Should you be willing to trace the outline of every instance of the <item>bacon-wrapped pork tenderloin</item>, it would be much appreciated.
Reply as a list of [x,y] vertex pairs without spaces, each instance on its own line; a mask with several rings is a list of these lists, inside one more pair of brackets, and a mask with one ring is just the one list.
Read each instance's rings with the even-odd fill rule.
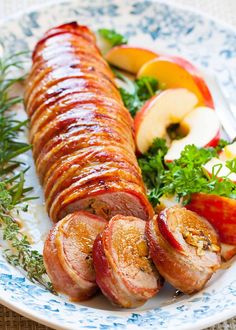
[[149,256],[149,252],[147,242],[145,236],[145,221],[134,217],[129,217],[118,215],[110,220],[106,228],[97,238],[94,243],[93,250],[93,259],[97,283],[105,296],[115,304],[127,308],[136,307],[145,303],[150,298],[156,294],[160,289],[163,283],[162,279],[156,270]]
[[73,300],[84,300],[88,298],[96,292],[97,288],[92,260],[92,249],[94,241],[97,235],[104,229],[106,222],[103,218],[93,215],[85,211],[78,211],[66,216],[56,224],[49,234],[45,242],[43,255],[46,269],[55,289],[59,292],[66,294]]
[[157,268],[162,276],[171,284],[176,288],[187,294],[193,293],[201,290],[217,269],[219,269],[221,263],[220,252],[220,244],[218,236],[214,229],[208,221],[183,207],[172,207],[165,209],[146,224],[146,233],[150,250],[150,254]]
[[30,120],[30,139],[33,146],[33,154],[35,159],[37,172],[44,187],[47,209],[52,220],[57,221],[73,211],[83,209],[108,219],[117,214],[129,215],[138,217],[145,220],[151,217],[153,210],[146,197],[145,190],[135,155],[132,128],[133,122],[128,111],[124,106],[114,82],[113,74],[97,48],[94,35],[88,28],[73,22],[49,30],[36,46],[33,55],[33,65],[28,78],[25,96],[25,104]]

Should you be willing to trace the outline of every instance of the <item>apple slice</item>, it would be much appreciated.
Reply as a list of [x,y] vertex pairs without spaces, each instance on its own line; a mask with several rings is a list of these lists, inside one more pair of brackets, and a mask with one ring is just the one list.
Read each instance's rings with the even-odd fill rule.
[[214,108],[214,103],[210,92],[203,78],[196,67],[186,60],[180,57],[168,56],[164,55],[154,59],[148,62],[143,65],[138,73],[138,78],[145,76],[150,76],[156,78],[159,82],[165,88],[175,88],[179,87],[186,88],[192,92],[195,93],[198,99],[198,105],[200,106],[204,105],[209,107]]
[[181,206],[181,201],[179,201],[176,195],[162,195],[159,200],[159,204],[157,204],[156,209],[156,211],[160,212],[161,211],[165,209],[165,208],[169,208],[175,206]]
[[194,211],[208,220],[218,232],[220,237],[221,242],[228,244],[236,245],[236,200],[221,196],[202,193],[197,193],[192,195],[190,203],[185,207],[190,210]]
[[119,46],[117,46],[113,48],[107,53],[105,57],[108,62],[116,67],[134,74],[136,75],[142,66],[147,62],[159,56],[158,54],[148,49],[138,47],[123,45]]
[[222,243],[221,246],[221,255],[224,260],[227,261],[233,258],[236,254],[236,245],[231,245]]
[[134,120],[134,124],[136,144],[138,151],[142,153],[146,152],[151,145],[154,139],[157,137],[163,138],[167,136],[167,132],[166,131],[169,125],[173,124],[178,123],[183,119],[185,115],[191,112],[196,105],[198,101],[196,95],[186,89],[182,88],[177,88],[175,89],[170,89],[162,92],[155,96],[145,103],[141,109],[136,115]]
[[223,160],[231,160],[235,158],[236,158],[236,141],[224,147],[222,151],[219,156],[220,159]]
[[165,161],[169,162],[179,158],[184,148],[189,144],[193,144],[200,148],[201,147],[213,147],[217,145],[220,137],[220,123],[215,113],[211,108],[203,107],[198,107],[191,112],[186,115],[180,123],[180,130],[188,133],[183,139],[177,140],[172,141],[171,145],[165,157]]
[[231,172],[229,168],[226,165],[225,161],[218,158],[214,157],[204,165],[203,164],[203,168],[211,177],[214,170],[214,174],[219,178],[227,177],[230,180],[236,183],[236,174],[234,173],[229,173]]

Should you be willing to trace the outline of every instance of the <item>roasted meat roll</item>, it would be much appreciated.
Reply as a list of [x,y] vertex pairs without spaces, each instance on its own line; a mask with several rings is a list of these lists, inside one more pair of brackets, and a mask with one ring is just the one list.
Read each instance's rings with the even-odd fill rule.
[[30,140],[33,146],[33,153],[38,174],[44,187],[47,209],[52,220],[57,221],[73,211],[83,209],[108,219],[117,214],[138,217],[145,220],[152,216],[153,210],[145,194],[145,189],[135,155],[132,127],[133,123],[131,116],[123,104],[115,84],[113,74],[106,62],[102,57],[96,45],[94,35],[88,28],[73,22],[49,30],[36,46],[33,55],[33,65],[27,81],[25,96],[25,104],[30,120]]
[[43,256],[46,269],[55,289],[56,290],[69,296],[72,300],[79,301],[87,299],[95,293],[97,289],[92,259],[92,249],[94,241],[97,235],[104,229],[106,222],[103,218],[93,215],[85,211],[76,211],[58,222],[50,232],[45,242]]
[[158,292],[163,284],[163,280],[155,268],[149,256],[149,252],[145,234],[145,221],[137,218],[118,215],[110,220],[105,229],[95,240],[93,248],[93,259],[96,276],[96,281],[104,295],[113,303],[122,307],[129,308],[136,307],[143,304]]
[[146,233],[150,250],[150,254],[156,266],[160,273],[168,282],[181,291],[187,294],[193,293],[201,290],[217,269],[219,269],[221,263],[220,252],[220,243],[217,233],[208,221],[183,207],[172,207],[163,210],[146,224]]

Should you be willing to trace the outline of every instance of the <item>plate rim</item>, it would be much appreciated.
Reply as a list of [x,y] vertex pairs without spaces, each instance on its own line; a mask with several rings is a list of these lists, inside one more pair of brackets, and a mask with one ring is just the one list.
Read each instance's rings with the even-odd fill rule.
[[[232,30],[232,32],[236,32],[236,26],[226,22],[223,20],[210,14],[203,12],[202,13],[200,9],[193,8],[189,5],[176,3],[172,3],[172,0],[149,0],[150,2],[155,3],[161,3],[180,10],[185,10],[193,13],[200,16],[204,17],[205,19],[217,22],[223,27],[227,29]],[[47,0],[49,1],[45,4],[41,4],[33,5],[26,9],[21,10],[14,14],[12,14],[6,17],[7,18],[0,19],[0,26],[8,22],[9,21],[13,21],[25,14],[31,13],[31,12],[35,10],[39,10],[45,8],[50,7],[54,4],[59,5],[63,3],[71,3],[76,1],[77,0]],[[144,0],[140,0],[140,2],[146,1]],[[83,0],[79,0],[77,1],[82,1]]]
[[[56,319],[54,320],[40,314],[35,310],[33,315],[32,312],[33,310],[26,306],[21,302],[17,302],[17,305],[7,297],[7,295],[5,299],[4,295],[0,296],[0,303],[8,308],[21,315],[29,319],[50,327],[54,329],[69,330],[75,329],[74,327],[69,325],[65,325],[61,326],[60,321]],[[177,3],[173,3],[169,0],[149,0],[150,2],[155,3],[159,3],[164,4],[170,7],[175,9],[189,12],[204,18],[206,20],[210,20],[219,24],[226,29],[236,33],[236,27],[226,22],[207,13],[203,13],[198,9],[193,8],[189,5],[185,5]],[[55,5],[59,6],[63,3],[71,4],[77,2],[74,0],[58,0],[51,0],[44,4],[39,4],[31,6],[27,10],[22,10],[5,18],[0,20],[0,26],[4,25],[10,21],[15,21],[23,15],[28,14],[34,11],[42,11]],[[212,316],[205,317],[199,321],[196,325],[191,326],[191,330],[197,330],[212,326],[225,321],[231,318],[236,316],[236,312],[233,306],[232,308],[223,313],[220,313],[216,316],[214,313],[214,320],[212,320]],[[126,324],[126,329],[135,329],[133,325]],[[189,330],[189,325],[185,326],[181,329]],[[78,6],[80,1],[83,0],[78,0]],[[236,263],[236,258],[233,262]],[[168,327],[168,330],[173,329]],[[4,292],[1,287],[0,290]],[[143,0],[139,1],[143,3]],[[77,326],[76,329],[80,329]],[[139,327],[135,325],[137,328]]]
[[[30,320],[49,327],[56,330],[79,330],[78,326],[75,328],[68,325],[66,325],[60,326],[59,321],[51,321],[46,317],[41,316],[37,316],[36,314],[32,315],[32,311],[30,308],[26,307],[21,307],[23,308],[18,307],[12,302],[10,302],[1,297],[0,298],[0,303],[6,307],[22,316],[27,318]],[[219,313],[219,315],[215,320],[206,324],[205,321],[206,323],[207,318],[200,320],[198,324],[194,326],[191,327],[191,330],[202,330],[207,328],[205,327],[211,327],[219,324],[226,321],[231,318],[234,317],[235,313],[232,317],[232,313],[229,309],[228,313],[224,313],[224,317],[222,318]],[[135,330],[134,325],[126,325],[126,329],[129,330]],[[189,326],[185,326],[181,329],[186,330],[190,330]],[[173,328],[168,328],[168,330],[174,330],[175,328],[171,327]],[[138,326],[135,327],[139,328]]]

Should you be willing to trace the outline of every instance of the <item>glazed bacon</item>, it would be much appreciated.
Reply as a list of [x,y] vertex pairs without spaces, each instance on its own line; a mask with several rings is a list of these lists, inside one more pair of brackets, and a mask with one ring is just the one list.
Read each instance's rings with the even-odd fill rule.
[[96,281],[105,296],[113,303],[122,307],[129,308],[140,306],[159,291],[163,284],[163,280],[155,268],[149,256],[149,252],[145,234],[145,221],[134,217],[129,217],[118,215],[110,220],[105,229],[95,240],[93,248],[93,259],[96,276]]
[[106,62],[102,57],[96,45],[94,35],[87,27],[78,25],[75,21],[49,30],[36,46],[33,55],[33,65],[28,78],[25,96],[25,104],[30,120],[30,140],[33,146],[33,153],[40,180],[44,187],[47,210],[52,220],[56,222],[76,210],[85,210],[108,219],[117,214],[130,215],[146,220],[152,216],[153,210],[147,199],[143,182],[134,151],[134,144],[132,130],[133,121],[128,111],[124,106],[114,82],[114,77]]
[[56,224],[49,234],[45,242],[43,255],[45,267],[54,287],[57,291],[68,295],[72,300],[77,301],[85,300],[91,296],[97,291],[97,287],[95,279],[95,273],[92,260],[92,249],[94,241],[97,235],[104,229],[106,222],[103,218],[93,215],[85,211],[77,211],[67,216]]
[[220,254],[220,244],[218,235],[214,229],[208,221],[198,215],[194,212],[190,211],[183,207],[171,207],[163,210],[151,220],[146,223],[146,232],[151,256],[155,265],[162,276],[171,284],[176,288],[185,293],[190,294],[201,290],[216,270],[220,268],[221,263]]

